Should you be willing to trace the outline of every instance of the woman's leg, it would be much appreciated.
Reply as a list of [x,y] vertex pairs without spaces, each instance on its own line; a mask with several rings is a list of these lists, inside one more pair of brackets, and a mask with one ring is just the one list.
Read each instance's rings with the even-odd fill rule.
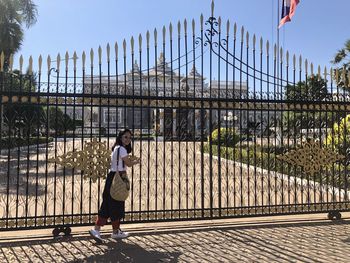
[[120,219],[117,219],[117,220],[110,222],[112,223],[113,233],[117,233],[120,228]]
[[107,223],[107,220],[110,216],[110,203],[111,205],[110,198],[110,189],[111,185],[114,175],[114,173],[110,172],[107,176],[104,189],[102,196],[102,202],[100,208],[98,212],[98,217],[97,217],[95,225],[95,229],[98,230]]
[[113,205],[111,207],[112,211],[110,211],[112,224],[113,231],[112,236],[112,238],[118,239],[125,238],[129,236],[130,235],[126,232],[121,231],[120,228],[121,219],[124,218],[125,212],[125,202],[121,201],[113,201]]
[[109,215],[110,209],[109,210],[110,202],[110,195],[109,193],[111,184],[114,174],[115,173],[110,172],[107,176],[104,189],[102,196],[103,200],[99,210],[97,219],[96,220],[95,225],[93,229],[89,231],[91,235],[96,239],[94,240],[101,240],[100,234],[100,230],[102,226],[104,226],[107,222],[108,217],[109,219],[110,213]]
[[98,216],[95,223],[94,229],[100,231],[101,227],[105,225],[107,222],[107,218],[106,218],[99,216]]

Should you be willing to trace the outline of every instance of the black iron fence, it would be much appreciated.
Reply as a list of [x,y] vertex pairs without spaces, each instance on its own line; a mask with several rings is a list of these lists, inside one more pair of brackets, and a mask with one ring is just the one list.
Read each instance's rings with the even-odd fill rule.
[[292,56],[276,46],[270,47],[269,43],[250,35],[243,28],[238,32],[236,24],[231,28],[229,21],[223,26],[220,18],[211,17],[204,23],[202,16],[197,27],[194,20],[189,26],[185,20],[174,29],[171,24],[161,30],[159,38],[157,30],[139,37],[137,42],[132,38],[128,45],[125,40],[120,49],[117,43],[112,49],[108,44],[104,52],[100,47],[97,54],[92,50],[89,55],[66,54],[62,59],[59,54],[53,63],[49,56],[44,70],[41,56],[36,65],[30,57],[28,70],[23,71],[23,60],[21,56],[18,70],[13,70],[13,57],[2,53],[0,68],[1,115],[0,130],[0,230],[51,227],[69,232],[69,226],[93,224],[100,203],[104,178],[109,168],[110,149],[119,130],[129,127],[133,132],[133,154],[141,158],[141,165],[129,170],[131,182],[131,195],[126,204],[126,222],[140,222],[320,212],[329,212],[329,218],[340,217],[339,211],[349,210],[348,183],[350,112],[348,91],[337,84],[343,80],[338,71],[316,68],[300,57]]

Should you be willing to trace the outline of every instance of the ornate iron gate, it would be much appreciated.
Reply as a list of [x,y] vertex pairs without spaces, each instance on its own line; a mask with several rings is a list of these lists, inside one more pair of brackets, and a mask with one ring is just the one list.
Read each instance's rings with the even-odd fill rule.
[[30,57],[28,72],[23,72],[23,60],[21,56],[19,71],[12,70],[13,58],[2,53],[0,66],[1,112],[0,230],[54,227],[56,235],[61,231],[70,232],[70,226],[93,224],[101,199],[103,179],[109,167],[110,149],[118,131],[127,127],[133,130],[133,154],[141,157],[142,164],[129,170],[132,191],[126,205],[127,210],[125,222],[140,222],[322,212],[330,212],[329,218],[340,217],[339,211],[349,210],[348,191],[348,124],[350,107],[345,91],[337,87],[341,78],[337,72],[316,69],[308,62],[277,49],[249,34],[242,28],[240,32],[227,21],[224,33],[221,18],[210,17],[205,24],[201,16],[198,30],[193,20],[189,31],[187,21],[177,24],[177,31],[171,26],[162,28],[160,40],[157,31],[139,37],[137,45],[132,37],[129,45],[124,41],[120,51],[117,43],[113,49],[108,45],[104,53],[100,47],[96,57],[92,49],[87,60],[85,52],[79,58],[75,52],[71,58],[68,53],[62,59],[59,54],[53,63],[49,56],[45,70],[40,56],[35,72]]

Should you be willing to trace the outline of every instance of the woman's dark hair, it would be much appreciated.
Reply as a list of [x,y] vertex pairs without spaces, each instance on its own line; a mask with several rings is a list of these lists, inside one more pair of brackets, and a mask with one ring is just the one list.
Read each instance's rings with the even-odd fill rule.
[[131,136],[132,134],[131,130],[127,129],[122,130],[124,131],[120,131],[113,146],[112,147],[112,152],[117,145],[122,146],[127,150],[127,153],[131,153],[132,149],[132,147],[131,143],[125,146],[123,146],[122,141],[122,136],[127,133],[130,133]]

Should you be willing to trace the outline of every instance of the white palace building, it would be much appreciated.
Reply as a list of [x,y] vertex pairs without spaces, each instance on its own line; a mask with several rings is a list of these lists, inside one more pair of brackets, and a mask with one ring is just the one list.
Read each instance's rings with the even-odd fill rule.
[[[118,76],[118,78],[96,77],[87,76],[84,80],[84,94],[104,94],[115,95],[118,99],[118,95],[137,96],[143,95],[148,96],[152,99],[157,100],[157,97],[168,101],[168,105],[160,107],[154,107],[129,105],[101,107],[88,106],[84,107],[84,133],[92,132],[97,134],[99,129],[103,129],[103,133],[114,134],[119,130],[126,128],[132,129],[143,134],[156,133],[161,136],[170,136],[174,138],[181,136],[191,137],[194,138],[203,135],[202,130],[207,130],[209,126],[210,117],[214,128],[218,125],[218,121],[227,123],[219,125],[222,127],[226,125],[235,126],[239,123],[241,117],[241,123],[247,118],[247,114],[237,114],[232,110],[212,110],[210,115],[209,110],[198,107],[193,108],[193,102],[191,107],[187,107],[182,105],[172,106],[171,101],[182,101],[186,98],[192,99],[195,98],[200,102],[200,98],[230,98],[234,99],[236,95],[241,97],[248,94],[246,83],[242,82],[222,81],[213,80],[209,84],[203,76],[199,74],[194,66],[189,71],[188,75],[180,75],[169,67],[161,53],[158,59],[157,66],[149,70],[141,72],[136,61],[131,71],[124,75]],[[82,119],[82,109],[76,106],[75,111],[76,119]],[[72,109],[67,109],[67,114],[72,116]],[[227,116],[232,117],[234,114],[234,119],[230,120]],[[219,111],[221,116],[219,119]]]

